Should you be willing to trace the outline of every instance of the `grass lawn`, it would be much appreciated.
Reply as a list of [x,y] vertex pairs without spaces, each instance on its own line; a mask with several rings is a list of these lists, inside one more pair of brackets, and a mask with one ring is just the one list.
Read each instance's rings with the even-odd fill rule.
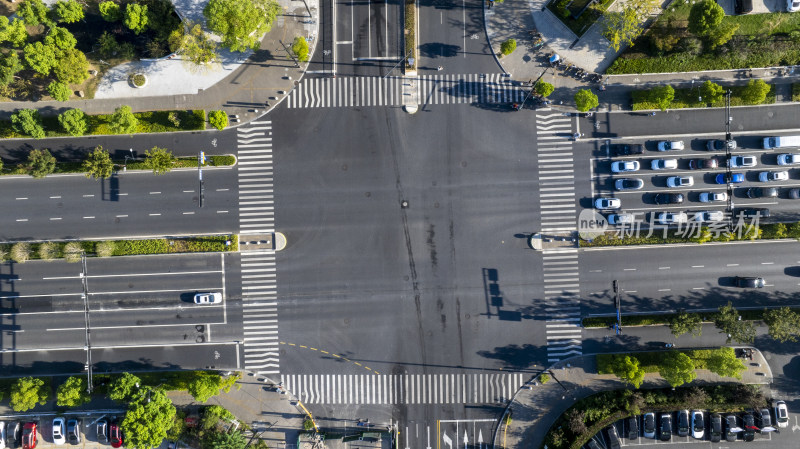
[[610,6],[613,0],[599,0],[580,14],[583,9],[591,0],[551,0],[546,7],[579,37],[588,30],[591,25],[601,18],[606,9]]
[[724,17],[722,25],[739,25],[730,42],[715,49],[708,48],[687,30],[690,5],[686,0],[677,0],[665,10],[651,28],[617,59],[608,70],[608,74],[677,72],[765,67],[800,64],[800,14],[784,13],[754,14]]

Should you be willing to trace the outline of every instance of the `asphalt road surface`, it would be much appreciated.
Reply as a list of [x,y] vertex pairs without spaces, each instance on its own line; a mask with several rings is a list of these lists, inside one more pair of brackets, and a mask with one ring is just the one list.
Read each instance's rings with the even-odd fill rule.
[[204,192],[203,208],[199,207],[199,183],[197,170],[182,170],[159,176],[144,171],[119,172],[106,180],[92,180],[80,175],[55,175],[40,179],[25,177],[0,177],[3,193],[0,199],[0,205],[6,212],[0,219],[0,239],[13,241],[31,239],[68,239],[73,238],[92,239],[134,236],[151,236],[228,233],[236,229],[238,217],[238,190],[235,168],[216,168],[203,170]]

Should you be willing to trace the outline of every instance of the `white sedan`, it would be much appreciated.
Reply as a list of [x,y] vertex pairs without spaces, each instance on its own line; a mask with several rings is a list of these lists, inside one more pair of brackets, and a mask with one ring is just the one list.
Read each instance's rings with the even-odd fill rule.
[[684,141],[662,141],[657,144],[658,151],[682,150],[684,149]]
[[194,299],[194,303],[202,305],[211,304],[218,304],[223,301],[221,293],[217,292],[210,292],[208,293],[199,293],[195,294]]
[[780,181],[785,181],[789,179],[788,171],[767,171],[759,173],[759,181],[763,182]]
[[690,187],[694,185],[694,181],[692,176],[673,176],[668,178],[666,182],[668,187],[672,188],[685,187]]
[[683,212],[674,213],[668,212],[663,212],[658,215],[658,219],[659,223],[666,225],[672,224],[683,223],[687,223],[688,219],[688,215]]
[[757,165],[757,158],[754,156],[732,156],[729,161],[728,165],[732,168],[753,167]]
[[64,418],[60,417],[53,418],[52,436],[54,444],[58,445],[62,445],[66,443],[65,432],[65,422]]
[[621,200],[617,198],[601,198],[596,199],[595,204],[595,208],[600,209],[617,209],[621,208]]
[[703,192],[699,194],[699,202],[726,202],[728,197],[727,193],[723,192]]
[[651,170],[655,170],[676,169],[678,165],[677,159],[655,159],[651,161]]
[[779,165],[793,165],[800,164],[800,154],[782,154],[778,156],[777,161]]
[[693,219],[697,222],[718,222],[724,220],[724,212],[720,211],[699,211],[694,213]]
[[637,161],[616,161],[611,163],[611,168],[612,172],[616,173],[629,172],[633,172],[638,171],[640,167],[640,163]]

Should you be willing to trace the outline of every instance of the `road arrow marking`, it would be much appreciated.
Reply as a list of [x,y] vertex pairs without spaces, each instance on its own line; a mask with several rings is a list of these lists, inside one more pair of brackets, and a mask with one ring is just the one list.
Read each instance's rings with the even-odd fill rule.
[[446,432],[443,432],[443,440],[445,444],[446,445],[451,449],[452,449],[452,441],[450,437],[448,436],[447,436]]
[[464,440],[464,449],[467,449],[468,447],[468,435],[466,430],[465,429]]
[[426,426],[427,430],[427,444],[426,449],[432,449],[430,443],[430,426]]
[[478,441],[478,449],[482,449],[483,440],[482,435],[482,430],[479,430]]

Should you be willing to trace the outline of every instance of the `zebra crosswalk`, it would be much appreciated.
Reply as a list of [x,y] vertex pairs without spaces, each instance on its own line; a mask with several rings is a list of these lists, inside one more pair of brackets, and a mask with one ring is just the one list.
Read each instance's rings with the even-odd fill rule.
[[580,312],[578,251],[574,248],[543,249],[543,264],[546,337],[548,362],[556,362],[569,356],[582,354],[581,316]]
[[571,133],[571,118],[558,113],[549,114],[537,115],[536,122],[538,154],[538,168],[541,197],[540,203],[541,231],[545,233],[553,232],[576,231],[576,201],[575,192],[573,144],[568,137]]
[[[274,250],[241,251],[244,351],[244,368],[262,374],[278,374],[279,364],[276,269]],[[255,121],[237,130],[240,234],[244,236],[274,233],[272,142],[272,121]]]
[[299,400],[308,404],[478,404],[501,403],[509,400],[525,381],[522,373],[506,373],[502,374],[428,374],[386,375],[376,374],[354,375],[281,375],[282,386]]
[[239,128],[237,132],[238,152],[237,150],[238,164],[240,234],[261,234],[274,232],[272,137],[272,128],[271,121],[253,121],[247,127]]
[[360,77],[306,78],[298,83],[287,99],[287,107],[292,108],[356,107],[369,106],[403,106],[402,87],[404,83],[417,84],[418,104],[457,104],[518,102],[523,100],[527,94],[517,83],[503,74],[447,74],[445,75],[425,75],[414,78],[398,77]]

